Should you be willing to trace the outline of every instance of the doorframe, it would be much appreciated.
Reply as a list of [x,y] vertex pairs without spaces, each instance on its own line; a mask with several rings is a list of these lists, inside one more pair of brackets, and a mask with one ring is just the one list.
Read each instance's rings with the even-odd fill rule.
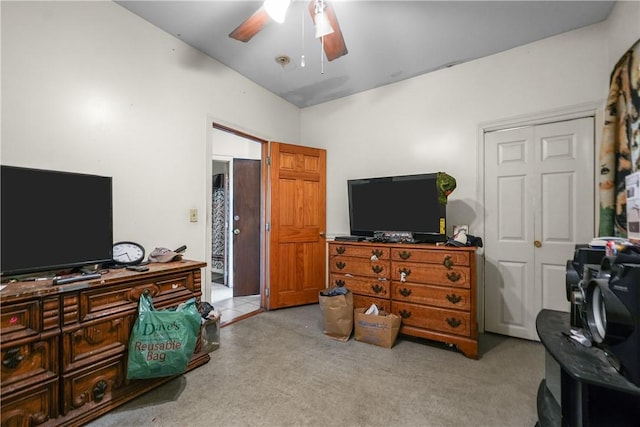
[[[476,188],[477,200],[482,201],[481,206],[485,206],[484,178],[485,174],[484,166],[485,162],[485,134],[489,132],[512,129],[520,127],[530,126],[589,117],[594,117],[594,156],[593,165],[595,173],[594,186],[592,190],[594,194],[594,235],[595,237],[599,221],[598,169],[598,158],[604,126],[604,113],[605,99],[600,102],[592,102],[543,111],[485,122],[481,122],[478,126],[477,135],[478,146]],[[478,333],[484,332],[485,324],[485,264],[484,249],[480,249],[476,252],[477,262],[477,309]],[[482,231],[482,235],[486,237],[486,213],[484,208],[479,216],[480,222],[479,226]]]
[[[265,290],[268,286],[268,249],[266,232],[267,216],[268,208],[269,204],[267,199],[268,191],[268,173],[266,165],[266,160],[270,141],[250,134],[232,127],[223,124],[211,117],[207,117],[207,126],[206,169],[207,176],[205,202],[207,210],[205,255],[207,260],[211,260],[212,226],[212,185],[211,180],[213,155],[212,151],[213,139],[210,130],[214,129],[232,134],[241,138],[247,139],[261,144],[261,186],[260,190],[261,194],[260,211],[260,308],[268,310],[268,303]],[[202,290],[204,301],[211,301],[211,268],[206,268],[204,281],[205,285]]]

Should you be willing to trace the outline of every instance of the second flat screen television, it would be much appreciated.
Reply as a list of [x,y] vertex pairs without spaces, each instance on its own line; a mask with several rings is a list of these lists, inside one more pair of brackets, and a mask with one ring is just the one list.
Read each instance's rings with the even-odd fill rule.
[[445,225],[446,217],[446,205],[438,203],[437,173],[348,180],[348,187],[350,230],[351,235],[358,236],[372,237],[377,232],[412,232],[415,240],[434,241],[446,241]]

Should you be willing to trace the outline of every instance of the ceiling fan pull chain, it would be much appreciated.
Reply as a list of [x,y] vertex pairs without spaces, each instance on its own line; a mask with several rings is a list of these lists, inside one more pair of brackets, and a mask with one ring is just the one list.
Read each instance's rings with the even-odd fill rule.
[[321,44],[321,65],[321,74],[324,74],[324,63],[323,61],[324,57],[323,53],[324,49],[324,37],[322,37]]
[[304,22],[305,20],[305,11],[303,7],[301,15],[302,32],[301,33],[301,58],[300,62],[301,68],[304,68],[306,64],[305,63],[305,42],[304,44],[305,28]]
[[[324,74],[324,36],[321,36],[321,74]],[[322,14],[324,14],[324,0],[320,0],[320,9]]]

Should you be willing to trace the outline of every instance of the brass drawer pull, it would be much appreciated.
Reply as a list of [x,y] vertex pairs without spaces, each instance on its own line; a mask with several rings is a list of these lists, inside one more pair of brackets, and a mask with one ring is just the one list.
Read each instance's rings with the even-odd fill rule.
[[345,267],[346,267],[346,263],[342,262],[343,261],[339,261],[336,263],[336,267],[341,270]]
[[406,297],[410,296],[412,292],[411,290],[406,288],[403,288],[399,290],[399,292],[402,296]]
[[400,269],[399,270],[400,274],[405,276],[405,277],[410,275],[411,273],[411,269],[402,267],[404,268]]
[[148,295],[152,297],[152,298],[156,296],[160,293],[160,288],[155,284],[148,285],[143,285],[132,288],[129,292],[128,300],[137,302],[142,294]]
[[335,281],[335,285],[338,287],[344,287],[345,285],[345,281],[340,279],[336,280]]
[[345,252],[345,247],[341,246],[337,247],[336,248],[336,252],[341,255],[342,254]]
[[403,309],[399,311],[399,315],[404,319],[406,319],[410,317],[411,316],[411,312],[407,310]]
[[446,318],[447,323],[453,328],[455,328],[459,327],[462,323],[460,320],[453,318]]
[[398,254],[401,259],[406,260],[410,258],[411,257],[411,253],[406,251],[402,251]]
[[459,273],[455,272],[450,272],[446,275],[449,281],[450,280],[452,282],[457,282],[459,279],[460,281],[461,276]]
[[16,368],[24,358],[24,356],[20,354],[20,347],[14,348],[8,350],[2,362],[3,366],[7,368],[12,369]]
[[382,257],[383,253],[383,251],[381,250],[376,249],[372,250],[372,255],[378,258]]
[[101,380],[96,383],[96,384],[92,390],[93,396],[93,401],[97,403],[101,401],[104,397],[106,390],[108,386],[107,382],[105,380]]
[[384,269],[385,268],[379,265],[374,265],[371,267],[373,272],[377,274],[381,273]]
[[371,285],[371,288],[374,293],[378,294],[384,291],[384,287],[377,284],[373,284],[375,285]]
[[447,294],[446,297],[447,300],[453,304],[455,304],[459,303],[462,299],[462,297],[454,294]]
[[454,265],[454,263],[452,259],[451,260],[451,256],[447,255],[444,259],[443,261],[443,265],[448,269],[451,269]]

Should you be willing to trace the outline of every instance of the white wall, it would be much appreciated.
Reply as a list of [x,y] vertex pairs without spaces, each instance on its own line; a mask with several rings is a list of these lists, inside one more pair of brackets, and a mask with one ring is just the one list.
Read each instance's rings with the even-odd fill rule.
[[[1,6],[2,30],[2,103],[1,162],[5,164],[106,175],[114,177],[114,239],[139,241],[149,252],[157,246],[174,248],[186,243],[188,259],[206,260],[206,237],[207,187],[211,173],[211,119],[263,137],[295,142],[300,140],[299,109],[110,1],[64,2],[2,2]],[[189,223],[190,208],[198,208],[200,221]],[[63,195],[67,197],[91,197],[87,195]]]
[[346,180],[351,178],[445,171],[457,179],[457,188],[450,197],[447,210],[448,234],[453,224],[470,224],[470,234],[482,235],[483,225],[481,191],[479,130],[484,124],[533,115],[585,104],[603,106],[607,95],[609,75],[618,58],[640,37],[640,2],[618,2],[607,21],[484,58],[302,110],[301,122],[303,144],[327,149],[327,235],[349,234]]
[[261,160],[261,143],[234,135],[234,134],[217,129],[211,129],[210,131],[212,156],[226,156],[231,158],[252,159]]
[[[2,122],[0,152],[2,164],[93,173],[114,176],[114,239],[140,241],[150,252],[154,247],[188,245],[188,258],[207,260],[207,189],[215,147],[209,147],[212,120],[263,138],[328,149],[327,234],[348,234],[346,180],[350,178],[421,172],[445,171],[457,178],[458,187],[449,200],[448,224],[470,224],[472,233],[482,229],[482,203],[479,199],[479,129],[483,124],[588,103],[604,104],[610,71],[619,57],[640,37],[640,2],[618,2],[608,21],[492,56],[309,108],[302,111],[110,1],[68,2],[0,2],[2,30]],[[189,223],[190,208],[199,209],[200,222]]]
[[610,66],[610,72],[621,57],[634,43],[640,39],[640,2],[637,0],[618,0],[609,17],[604,24],[607,37],[608,52],[608,62]]

